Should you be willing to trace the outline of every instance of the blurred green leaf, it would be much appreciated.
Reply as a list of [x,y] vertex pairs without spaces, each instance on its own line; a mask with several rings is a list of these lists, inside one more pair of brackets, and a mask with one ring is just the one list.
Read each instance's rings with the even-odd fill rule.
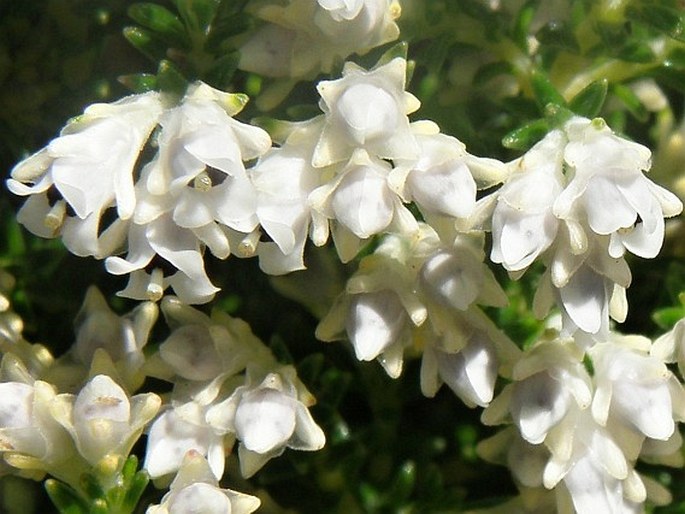
[[634,117],[641,122],[645,122],[649,116],[649,112],[640,100],[638,96],[629,87],[622,84],[615,84],[612,88],[613,95],[617,97]]
[[230,89],[231,82],[237,69],[240,56],[238,52],[233,52],[225,55],[214,61],[212,65],[205,74],[204,80],[216,88],[226,90]]
[[496,61],[494,62],[487,63],[480,67],[479,67],[474,76],[473,81],[474,86],[479,87],[484,85],[488,82],[496,77],[503,75],[508,75],[512,74],[513,69],[510,63],[506,61]]
[[558,92],[545,73],[540,70],[534,70],[531,75],[531,86],[533,91],[533,95],[538,107],[542,110],[549,104],[556,104],[562,106],[566,106],[566,102],[562,95]]
[[680,320],[685,316],[685,308],[681,306],[677,307],[668,307],[657,310],[651,315],[653,320],[662,330],[669,330]]
[[119,77],[118,81],[135,93],[143,93],[155,90],[159,87],[156,75],[144,73],[125,75]]
[[206,46],[210,51],[219,52],[229,50],[227,43],[228,39],[248,31],[254,26],[254,18],[250,15],[243,13],[238,13],[227,17],[217,16],[212,23],[207,37]]
[[157,76],[157,83],[162,91],[176,95],[180,97],[184,94],[188,86],[188,82],[183,75],[173,63],[167,60],[162,60],[159,65]]
[[166,8],[160,5],[146,2],[147,3],[137,3],[130,6],[128,10],[129,15],[134,21],[156,33],[162,39],[167,43],[176,46],[184,48],[188,46],[188,38],[183,25],[179,18]]
[[541,44],[543,48],[559,48],[572,53],[577,53],[581,50],[572,27],[563,22],[551,21],[538,30],[535,35],[537,41]]
[[167,50],[167,45],[151,32],[140,27],[131,26],[123,29],[123,35],[134,47],[151,60],[156,63],[166,58]]
[[216,13],[221,0],[173,0],[182,18],[185,23],[192,40],[196,39],[199,35],[203,40],[208,32],[209,27]]
[[539,119],[526,124],[525,125],[510,132],[502,138],[502,145],[507,148],[515,150],[527,150],[544,137],[550,129],[549,121],[543,119]]
[[600,80],[593,82],[587,86],[574,97],[569,103],[569,108],[576,114],[589,118],[593,118],[598,115],[604,103],[608,89],[608,82],[605,78]]
[[630,62],[641,63],[649,63],[655,61],[656,57],[648,42],[633,41],[622,46],[616,55],[623,60]]
[[645,24],[660,32],[677,39],[682,39],[684,30],[682,9],[671,7],[655,2],[642,2],[637,5],[629,5],[626,9],[626,17],[630,20]]
[[61,514],[89,514],[89,508],[76,492],[69,486],[59,481],[52,479],[45,480],[44,486],[50,498]]
[[537,10],[538,1],[535,0],[529,1],[520,8],[514,21],[512,33],[512,38],[520,48],[526,52],[528,51],[528,41],[530,34],[530,27]]

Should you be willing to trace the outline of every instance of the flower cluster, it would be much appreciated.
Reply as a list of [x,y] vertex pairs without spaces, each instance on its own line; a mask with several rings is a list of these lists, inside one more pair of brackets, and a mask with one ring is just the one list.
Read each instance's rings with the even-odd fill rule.
[[320,72],[330,72],[335,64],[354,53],[363,54],[372,48],[394,40],[399,36],[399,29],[395,21],[400,15],[402,9],[396,0],[294,0],[284,6],[267,4],[257,10],[256,15],[266,22],[241,48],[240,68],[270,77],[285,77],[295,79],[311,78]]
[[[593,346],[586,354],[572,338],[566,338],[551,330],[513,366],[513,383],[507,385],[484,412],[482,419],[485,424],[514,423],[516,432],[506,431],[480,444],[480,452],[488,460],[507,462],[524,495],[532,496],[531,490],[555,489],[558,504],[567,506],[560,511],[584,513],[601,512],[642,512],[641,507],[647,498],[658,504],[669,502],[669,494],[652,480],[637,473],[634,468],[638,458],[651,463],[682,465],[682,457],[678,452],[682,442],[674,423],[685,419],[685,389],[660,358],[654,356],[652,342],[641,336],[627,336],[611,333],[608,339]],[[592,363],[592,374],[585,368],[584,357]]]
[[170,296],[162,302],[162,310],[173,331],[148,362],[148,373],[171,382],[174,386],[169,402],[150,428],[145,461],[145,467],[152,478],[165,477],[179,469],[187,452],[192,450],[205,456],[217,480],[223,475],[225,458],[236,440],[240,441],[239,452],[241,470],[244,476],[251,476],[269,460],[281,454],[287,447],[302,450],[317,450],[324,446],[325,436],[307,409],[316,401],[298,378],[293,367],[279,364],[268,349],[252,332],[244,321],[217,313],[211,318]]
[[[178,106],[164,107],[169,100],[157,93],[133,95],[113,104],[95,104],[66,126],[61,135],[45,148],[14,167],[8,186],[15,194],[30,196],[18,214],[19,221],[35,234],[47,237],[61,236],[68,249],[78,255],[105,258],[108,271],[116,275],[130,274],[129,285],[120,294],[133,298],[159,300],[169,284],[188,303],[208,302],[218,290],[206,275],[203,259],[205,246],[217,257],[224,259],[233,251],[240,251],[244,238],[250,253],[249,234],[257,227],[255,191],[246,174],[244,162],[254,159],[268,150],[272,142],[264,130],[241,123],[232,118],[247,102],[243,95],[223,93],[202,83],[192,84]],[[150,162],[145,162],[145,145],[158,148]],[[109,210],[116,210],[115,220],[107,225]],[[126,257],[115,255],[126,251]]]
[[[233,69],[274,79],[257,99],[258,108],[285,97],[298,81],[341,70],[341,77],[319,80],[311,91],[318,101],[318,115],[298,122],[259,118],[250,124],[236,119],[248,101],[247,95],[224,92],[197,79],[182,92],[148,91],[112,103],[91,105],[45,147],[16,165],[7,184],[12,193],[27,198],[16,218],[36,236],[61,239],[70,253],[102,259],[108,273],[129,278],[120,295],[141,302],[125,315],[116,314],[96,287],[90,289],[76,318],[74,343],[61,357],[24,339],[22,321],[9,307],[12,278],[0,269],[0,473],[39,479],[49,473],[85,502],[99,490],[98,509],[121,494],[132,447],[146,433],[143,474],[168,491],[147,513],[203,512],[248,514],[260,508],[261,499],[221,487],[230,453],[246,480],[287,450],[315,451],[325,447],[326,435],[309,411],[317,402],[291,365],[283,365],[245,322],[214,308],[210,315],[190,305],[210,302],[219,290],[205,270],[205,257],[257,257],[262,272],[282,276],[305,268],[307,245],[332,245],[340,262],[357,266],[330,307],[317,305],[319,341],[347,341],[357,361],[378,361],[390,378],[398,378],[409,359],[420,359],[420,390],[429,399],[445,385],[470,408],[481,407],[483,425],[509,425],[477,446],[482,458],[508,466],[521,495],[488,512],[644,513],[644,503],[667,504],[670,494],[657,482],[638,472],[640,463],[684,466],[679,422],[685,421],[685,320],[654,341],[640,335],[620,335],[613,327],[627,317],[626,291],[632,280],[627,254],[654,259],[662,248],[668,219],[682,212],[682,201],[646,177],[652,152],[612,131],[602,118],[589,119],[534,72],[525,86],[547,91],[535,99],[560,101],[542,120],[547,132],[529,150],[511,162],[471,155],[464,144],[431,121],[409,119],[420,109],[420,100],[406,89],[412,67],[402,44],[390,49],[370,69],[345,60],[399,38],[397,0],[291,0],[287,2],[244,2],[255,23],[243,37],[230,33],[241,57],[227,55]],[[214,17],[178,3],[182,20],[155,3],[131,10],[151,28],[166,26],[165,38],[180,38],[191,70],[206,70],[222,23],[235,14],[230,5]],[[538,330],[525,341],[514,341],[488,316],[489,308],[506,308],[508,299],[487,259],[516,280],[541,270],[532,304]],[[538,28],[552,14],[529,10],[527,23]],[[517,43],[533,54],[540,41],[533,36]],[[168,329],[159,341],[155,326],[161,313]],[[139,391],[148,382],[156,383],[165,394]],[[637,95],[647,96],[652,84],[633,85]],[[644,100],[657,111],[667,99]],[[485,12],[510,10],[491,1]],[[246,79],[247,91],[260,89]]]
[[541,318],[554,303],[562,309],[564,333],[572,334],[578,330],[586,335],[590,346],[594,336],[607,337],[610,316],[621,323],[628,312],[624,294],[632,275],[624,258],[625,250],[644,258],[656,257],[664,239],[664,217],[672,217],[682,212],[682,204],[676,196],[650,181],[642,172],[649,169],[651,153],[646,147],[616,136],[601,119],[590,120],[574,116],[561,128],[551,132],[522,157],[510,163],[511,174],[500,189],[480,202],[481,215],[490,221],[493,238],[491,260],[502,264],[513,276],[520,276],[536,259],[548,266],[536,296],[536,309]]

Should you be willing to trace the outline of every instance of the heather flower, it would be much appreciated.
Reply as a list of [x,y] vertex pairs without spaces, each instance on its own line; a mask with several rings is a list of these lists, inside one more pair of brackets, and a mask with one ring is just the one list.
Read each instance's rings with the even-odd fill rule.
[[204,458],[196,451],[190,450],[185,455],[177,475],[171,484],[169,490],[162,499],[160,504],[148,507],[146,514],[169,514],[177,512],[200,512],[208,514],[250,514],[259,508],[261,502],[258,498],[228,489],[220,489],[218,481]]
[[129,398],[125,391],[109,377],[105,375],[97,375],[90,380],[76,396],[69,394],[58,395],[49,410],[57,421],[70,433],[79,452],[92,466],[96,466],[104,457],[119,457],[122,463],[148,423],[155,415],[161,406],[161,399],[154,393],[142,394]]
[[342,79],[319,82],[317,88],[321,97],[320,106],[325,115],[325,124],[314,154],[312,164],[316,167],[326,166],[349,158],[355,149],[362,148],[373,156],[388,159],[416,159],[419,155],[419,148],[410,127],[407,115],[417,110],[420,104],[413,95],[405,91],[406,75],[406,59],[396,58],[369,71],[349,62],[344,66]]
[[591,121],[583,118],[573,118],[566,124],[565,131],[569,140],[564,150],[564,160],[571,169],[572,174],[566,187],[554,204],[554,214],[561,219],[575,221],[586,220],[591,230],[598,235],[610,235],[609,254],[615,258],[621,257],[626,250],[642,257],[650,258],[655,257],[662,245],[664,234],[664,217],[672,217],[682,212],[682,204],[676,196],[647,179],[642,172],[649,169],[651,153],[646,147],[626,140],[612,133],[602,120]]
[[257,17],[269,22],[259,29],[240,49],[241,58],[239,65],[241,69],[273,77],[290,77],[294,79],[310,78],[320,71],[330,72],[335,64],[354,53],[363,54],[372,48],[396,39],[400,32],[394,20],[400,15],[400,6],[395,0],[356,0],[352,2],[332,0],[309,1],[305,0],[294,0],[284,6],[267,4],[256,11]]
[[[7,183],[13,193],[24,196],[33,195],[20,212],[20,219],[30,231],[44,237],[53,237],[62,233],[69,250],[81,256],[91,255],[101,258],[119,241],[115,230],[107,231],[101,226],[101,218],[107,209],[115,206],[119,220],[127,220],[132,217],[136,204],[134,188],[134,174],[137,160],[163,110],[161,97],[157,92],[128,96],[112,104],[93,104],[85,110],[83,115],[74,118],[48,146],[15,166]],[[48,200],[48,192],[55,190],[61,198],[54,204]],[[67,213],[67,206],[74,212],[73,216]]]
[[252,476],[269,460],[282,454],[286,447],[298,450],[313,451],[321,449],[325,443],[325,435],[312,417],[308,409],[315,401],[311,395],[297,379],[294,368],[284,367],[267,374],[261,382],[256,384],[261,372],[248,371],[246,384],[238,388],[225,400],[212,406],[207,413],[207,421],[223,431],[233,433],[240,442],[239,449],[241,471],[244,477]]

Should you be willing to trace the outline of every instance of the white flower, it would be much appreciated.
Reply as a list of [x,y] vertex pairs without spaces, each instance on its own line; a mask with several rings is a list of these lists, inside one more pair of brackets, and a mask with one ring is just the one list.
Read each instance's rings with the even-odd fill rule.
[[152,505],[146,510],[146,514],[168,514],[179,513],[190,514],[194,513],[211,514],[250,514],[259,508],[261,502],[258,498],[228,489],[221,489],[217,480],[203,456],[194,450],[189,450],[184,457],[178,473],[171,484],[169,492],[162,498],[160,505]]
[[401,14],[399,4],[393,0],[322,0],[317,2],[308,0],[294,0],[283,6],[267,5],[256,11],[257,16],[269,22],[255,33],[240,49],[241,58],[239,65],[241,69],[273,77],[290,77],[297,79],[312,77],[321,71],[330,72],[334,65],[354,53],[362,54],[374,47],[396,39],[400,32],[394,20]]
[[389,177],[391,187],[407,202],[414,201],[425,215],[437,215],[465,218],[471,215],[475,207],[476,199],[476,183],[467,162],[472,158],[466,153],[464,144],[455,138],[438,132],[439,128],[430,122],[422,121],[411,124],[419,147],[419,155],[416,160],[405,162],[399,159]]
[[643,171],[649,169],[651,152],[645,147],[614,135],[602,120],[591,121],[583,118],[572,118],[565,127],[569,140],[564,151],[564,160],[571,167],[573,175],[565,189],[554,204],[554,213],[558,218],[580,221],[585,217],[593,233],[611,236],[609,252],[612,257],[621,257],[626,249],[639,256],[649,258],[655,257],[662,246],[664,231],[664,217],[672,217],[682,212],[682,204],[675,195],[656,185],[644,176]]
[[312,210],[308,203],[309,194],[321,184],[322,170],[314,168],[311,164],[313,152],[323,124],[323,116],[318,116],[306,122],[291,125],[289,135],[279,148],[273,148],[263,156],[250,171],[250,176],[257,192],[257,217],[262,228],[274,242],[260,242],[257,250],[259,256],[261,269],[270,274],[281,274],[304,268],[303,253],[311,224],[312,237],[316,245],[323,245],[328,238],[328,220],[316,211]]
[[414,96],[405,91],[406,73],[406,59],[397,58],[368,72],[351,62],[345,64],[342,78],[336,80],[319,82],[317,88],[321,97],[320,105],[326,116],[326,122],[314,154],[312,164],[317,168],[348,159],[356,148],[363,148],[371,155],[388,159],[416,159],[419,154],[419,148],[410,128],[407,115],[417,110],[420,104]]
[[563,134],[558,130],[550,133],[521,158],[512,164],[513,172],[499,191],[494,195],[497,202],[492,215],[492,227],[493,243],[491,255],[493,262],[500,263],[509,271],[520,271],[525,269],[547,249],[552,245],[556,237],[559,222],[552,212],[552,206],[562,190],[564,182],[561,172],[561,151],[564,141]]
[[[572,340],[542,340],[519,361],[515,365],[513,371],[514,382],[506,386],[502,392],[483,413],[482,420],[485,424],[500,423],[509,413],[524,439],[532,444],[539,444],[546,440],[553,454],[558,444],[564,444],[564,439],[570,437],[569,426],[572,428],[576,412],[586,409],[590,406],[592,395],[592,387],[590,378],[582,365],[582,353]],[[553,430],[556,437],[550,439]]]
[[17,382],[8,382],[0,383],[0,452],[7,463],[14,467],[48,471],[67,478],[73,471],[76,479],[83,468],[77,458],[73,463],[76,451],[68,434],[54,419],[50,410],[56,396],[54,388],[50,384],[37,380],[33,385]]
[[96,375],[81,390],[77,396],[69,394],[58,395],[51,407],[51,413],[55,418],[71,435],[79,452],[92,466],[96,466],[104,457],[113,456],[126,458],[148,422],[155,416],[161,405],[161,399],[154,393],[141,394],[130,398],[122,388],[106,375]]
[[250,477],[269,460],[281,454],[286,447],[298,450],[313,451],[321,449],[325,443],[325,435],[313,419],[307,407],[313,404],[314,399],[301,385],[297,387],[294,368],[283,368],[279,371],[270,373],[256,387],[249,379],[247,384],[238,388],[225,400],[212,406],[207,413],[207,419],[213,426],[235,434],[240,441],[239,451],[241,470],[244,477]]
[[357,359],[367,361],[373,360],[390,346],[400,340],[401,332],[407,329],[409,320],[404,308],[396,294],[390,290],[356,295],[352,298],[346,325],[346,332],[354,348]]
[[158,316],[158,310],[155,304],[148,302],[142,304],[126,315],[120,317],[111,310],[101,292],[92,285],[88,290],[82,306],[76,317],[76,339],[69,351],[48,370],[45,379],[59,385],[61,391],[72,391],[86,379],[92,367],[106,364],[121,383],[129,392],[133,392],[141,386],[145,377],[142,368],[145,361],[143,350],[151,330]]
[[[128,236],[128,253],[125,259],[117,256],[108,257],[104,263],[108,272],[116,275],[131,274],[128,287],[119,293],[120,295],[142,300],[157,300],[162,296],[162,292],[169,284],[173,287],[176,294],[187,303],[204,303],[210,301],[219,289],[211,283],[204,268],[201,243],[191,230],[179,227],[168,213],[144,225],[131,224]],[[179,270],[165,278],[152,276],[147,281],[139,279],[138,283],[133,272],[145,269],[157,255]]]
[[193,450],[207,457],[212,472],[218,480],[222,477],[224,471],[226,450],[231,447],[226,442],[224,436],[205,420],[206,407],[193,401],[181,405],[177,405],[163,412],[152,424],[149,431],[145,458],[143,466],[153,479],[166,476],[178,470],[187,452]]
[[421,388],[424,396],[433,397],[443,381],[460,399],[469,406],[487,406],[493,397],[495,382],[498,375],[499,360],[496,353],[495,348],[484,333],[476,333],[464,348],[455,353],[449,353],[434,346],[430,346],[424,349],[421,371]]
[[647,354],[650,346],[649,340],[638,336],[622,336],[614,335],[611,341],[595,345],[589,352],[593,360],[597,388],[592,407],[593,414],[599,424],[604,425],[612,419],[621,424],[626,424],[651,439],[668,440],[675,430],[674,418],[679,420],[684,418],[685,392],[674,376],[660,360]]
[[545,468],[543,480],[548,489],[555,487],[562,479],[572,499],[576,511],[580,514],[593,514],[599,512],[630,512],[647,497],[644,484],[610,434],[602,427],[596,424],[587,409],[579,414],[575,427],[573,437],[569,442],[572,447],[565,455],[553,455]]
[[71,121],[47,147],[15,166],[8,182],[9,189],[17,195],[40,195],[43,199],[26,205],[21,217],[30,229],[43,236],[54,236],[64,224],[67,217],[65,206],[60,200],[54,205],[49,204],[47,197],[48,190],[54,188],[76,215],[68,217],[82,237],[65,240],[71,250],[80,255],[102,256],[101,243],[98,239],[98,229],[101,217],[108,208],[116,207],[118,217],[123,220],[131,219],[136,203],[134,188],[134,168],[141,152],[162,111],[162,104],[158,92],[130,96],[111,104],[95,104],[88,107],[83,114]]

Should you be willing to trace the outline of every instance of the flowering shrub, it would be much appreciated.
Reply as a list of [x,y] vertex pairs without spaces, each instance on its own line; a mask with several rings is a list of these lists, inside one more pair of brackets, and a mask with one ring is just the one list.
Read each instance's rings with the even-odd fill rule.
[[[0,8],[0,83],[0,105],[28,102],[15,92],[29,74],[36,97],[50,99],[56,90],[75,115],[59,130],[61,112],[14,119],[0,111],[7,193],[0,201],[4,247],[0,252],[0,512],[45,512],[50,501],[63,514],[344,512],[595,513],[681,512],[685,507],[682,426],[685,421],[685,271],[682,221],[684,182],[685,11],[673,0],[527,2],[471,0],[165,0],[141,3],[69,0]],[[40,68],[47,47],[60,38],[67,43],[53,52],[68,71]],[[22,39],[32,19],[45,31],[35,41]],[[65,86],[92,91],[86,102],[59,89]]]

